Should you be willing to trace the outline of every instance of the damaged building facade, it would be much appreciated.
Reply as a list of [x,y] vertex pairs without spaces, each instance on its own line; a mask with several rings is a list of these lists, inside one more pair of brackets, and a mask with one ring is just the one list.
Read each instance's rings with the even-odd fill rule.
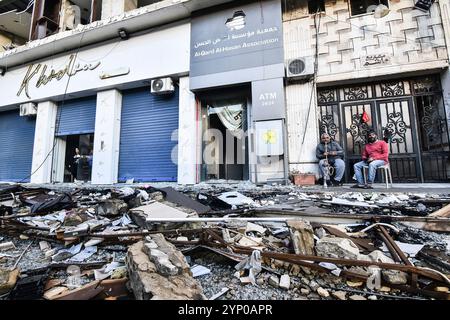
[[[320,133],[327,132],[344,147],[347,169],[345,178],[349,183],[353,174],[353,164],[359,161],[362,147],[366,143],[367,129],[374,128],[380,137],[386,137],[390,145],[390,164],[394,182],[438,182],[448,181],[450,176],[449,146],[450,88],[448,63],[449,31],[449,5],[447,1],[431,1],[431,6],[421,6],[421,1],[406,0],[375,1],[338,0],[334,1],[288,1],[285,7],[283,18],[285,46],[285,58],[295,71],[287,73],[286,97],[287,101],[290,168],[305,172],[317,172],[314,150]],[[314,59],[317,55],[317,75],[315,81],[302,81],[301,77],[314,72]],[[303,73],[295,69],[298,60],[306,63]]]
[[[207,1],[186,0],[178,1],[42,1],[30,7],[3,7],[1,17],[9,16],[18,21],[11,30],[1,30],[4,51],[0,56],[2,98],[0,104],[0,180],[42,183],[82,180],[98,184],[125,182],[175,181],[181,184],[191,184],[211,180],[248,180],[258,183],[285,181],[289,171],[317,172],[314,151],[320,132],[327,131],[345,147],[348,167],[357,160],[368,128],[373,127],[381,133],[389,130],[394,181],[447,181],[449,177],[449,106],[448,45],[449,35],[448,4],[437,0],[428,11],[414,8],[416,0],[384,1],[390,12],[378,18],[365,7],[371,1]],[[369,122],[360,122],[363,112],[369,116]],[[351,179],[352,171],[347,169],[347,180]],[[317,76],[313,77],[316,57]]]

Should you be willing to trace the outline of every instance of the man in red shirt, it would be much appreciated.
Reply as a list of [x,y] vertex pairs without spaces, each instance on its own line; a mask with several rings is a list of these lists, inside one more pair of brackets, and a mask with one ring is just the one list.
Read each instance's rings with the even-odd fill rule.
[[[374,130],[370,130],[368,136],[368,142],[365,146],[362,153],[362,161],[354,164],[354,170],[355,174],[358,184],[352,187],[359,188],[373,189],[372,185],[375,179],[376,173],[377,168],[384,165],[388,164],[389,148],[388,144],[382,140],[378,140],[377,134]],[[366,184],[364,184],[364,180],[362,172],[364,166],[368,167],[368,179]]]

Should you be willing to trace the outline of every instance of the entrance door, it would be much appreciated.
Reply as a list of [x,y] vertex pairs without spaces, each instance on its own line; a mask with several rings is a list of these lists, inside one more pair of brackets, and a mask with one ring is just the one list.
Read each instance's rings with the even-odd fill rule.
[[203,127],[204,125],[203,168],[203,178],[206,180],[218,179],[233,180],[243,180],[248,179],[248,171],[246,145],[247,141],[244,133],[247,128],[246,115],[246,101],[242,99],[226,99],[222,100],[210,101],[204,107],[202,112],[204,116]]
[[379,100],[347,104],[342,104],[342,109],[345,126],[345,144],[347,168],[347,181],[350,181],[353,171],[353,164],[361,160],[361,154],[365,144],[367,143],[367,135],[369,129],[374,129],[377,133],[380,139],[386,138],[390,149],[390,153],[389,157],[393,178],[398,181],[411,182],[417,182],[421,181],[421,172],[417,141],[416,130],[414,119],[413,106],[411,98],[400,98],[391,100]]

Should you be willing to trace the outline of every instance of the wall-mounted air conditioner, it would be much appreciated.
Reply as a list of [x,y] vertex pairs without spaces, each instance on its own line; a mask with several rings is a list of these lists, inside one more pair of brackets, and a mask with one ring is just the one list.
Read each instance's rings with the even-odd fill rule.
[[298,57],[300,58],[291,59],[287,60],[286,65],[286,74],[287,78],[295,80],[299,79],[303,79],[311,77],[314,75],[314,57]]
[[169,78],[161,78],[155,79],[151,81],[151,93],[154,94],[169,94],[174,92],[175,90],[172,79],[168,77]]
[[29,102],[31,103],[21,104],[20,107],[20,116],[33,116],[37,115],[37,105],[34,103]]

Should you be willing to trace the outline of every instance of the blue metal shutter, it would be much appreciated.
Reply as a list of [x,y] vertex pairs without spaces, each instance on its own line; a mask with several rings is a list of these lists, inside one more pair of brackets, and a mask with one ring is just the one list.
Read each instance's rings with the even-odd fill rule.
[[95,127],[96,99],[96,95],[95,97],[90,97],[66,101],[58,107],[56,136],[61,136],[94,133]]
[[123,92],[122,114],[121,121],[121,133],[119,167],[119,181],[124,181],[133,178],[137,182],[160,181],[177,181],[177,164],[172,162],[171,155],[173,148],[177,145],[177,141],[171,141],[173,131],[178,129],[179,109],[178,111],[179,99],[178,88],[174,94],[167,96],[156,96],[151,94],[149,88],[144,89],[137,89]]
[[19,110],[0,113],[0,180],[5,181],[29,181],[31,172],[33,151],[36,118],[22,117],[19,116]]

